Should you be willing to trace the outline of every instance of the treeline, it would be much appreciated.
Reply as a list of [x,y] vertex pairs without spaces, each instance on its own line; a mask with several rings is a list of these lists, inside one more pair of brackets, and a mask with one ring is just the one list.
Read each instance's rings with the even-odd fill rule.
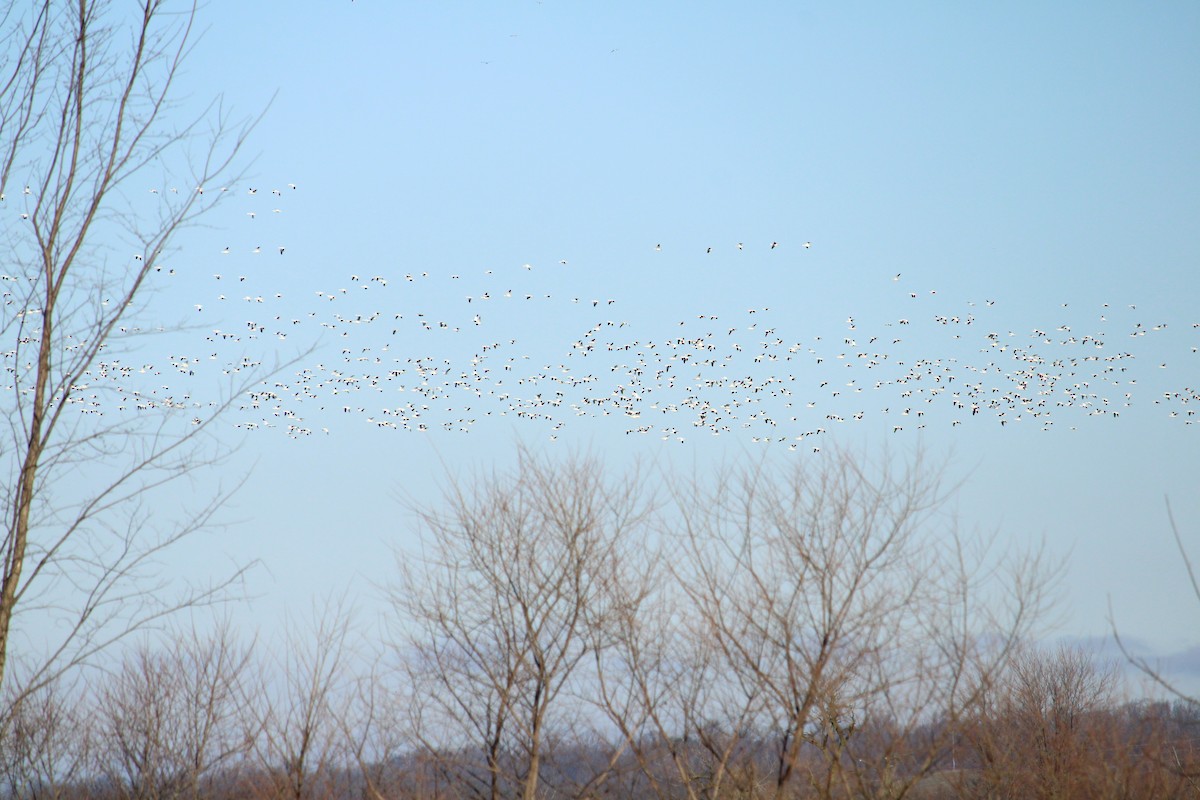
[[537,786],[530,784],[528,745],[512,742],[494,750],[484,743],[455,746],[431,747],[410,708],[390,706],[384,687],[355,680],[343,685],[333,672],[288,676],[283,694],[267,692],[245,654],[217,638],[184,642],[175,656],[140,651],[82,695],[51,685],[25,698],[8,722],[0,760],[4,797],[102,800],[194,798],[217,800],[508,797],[679,798],[1180,798],[1200,795],[1200,707],[1186,702],[1118,702],[1111,676],[1078,651],[1022,652],[980,707],[956,720],[938,718],[909,729],[892,718],[816,715],[805,731],[791,781],[781,786],[779,768],[787,737],[777,730],[735,727],[713,718],[669,738],[646,732],[630,742],[581,718],[545,734]]
[[438,503],[414,505],[422,525],[418,545],[398,552],[382,633],[366,639],[349,614],[335,609],[274,642],[247,642],[227,625],[205,634],[189,628],[134,649],[104,672],[9,672],[0,731],[0,770],[5,798],[183,799],[432,798],[1195,798],[1200,790],[1200,710],[1192,702],[1127,702],[1116,671],[1076,650],[1041,651],[1024,646],[1049,607],[1057,569],[1039,552],[993,552],[982,538],[963,535],[951,523],[939,474],[917,459],[899,468],[842,454],[781,471],[762,465],[666,483],[654,493],[642,475],[614,476],[587,459],[547,462],[522,453],[514,471],[452,483]]

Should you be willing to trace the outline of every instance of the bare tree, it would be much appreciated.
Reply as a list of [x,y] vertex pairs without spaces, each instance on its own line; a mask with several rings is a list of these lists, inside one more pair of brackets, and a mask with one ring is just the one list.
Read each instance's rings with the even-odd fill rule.
[[1179,737],[1173,727],[1168,704],[1117,704],[1120,677],[1114,665],[1098,663],[1090,653],[1076,648],[1060,647],[1051,651],[1022,646],[966,725],[961,726],[968,749],[962,754],[974,767],[955,777],[960,797],[995,796],[1041,798],[1087,797],[1091,798],[1184,797],[1195,795],[1188,775],[1178,770],[1176,760],[1191,759],[1192,737]]
[[402,765],[411,752],[412,737],[407,733],[408,721],[403,697],[396,697],[378,661],[363,675],[357,677],[347,698],[338,708],[332,710],[343,739],[350,768],[354,769],[362,786],[362,793],[366,800],[382,800],[386,798],[419,797],[421,780],[419,770],[405,769]]
[[1089,655],[1078,650],[1061,649],[1049,655],[1025,649],[1014,659],[1001,685],[1000,704],[992,707],[989,721],[994,735],[984,746],[984,779],[1003,794],[1050,798],[1075,796],[1081,793],[1094,797],[1098,786],[1089,786],[1086,777],[1088,740],[1086,729],[1089,715],[1112,704],[1115,673],[1097,669]]
[[[658,566],[653,550],[648,561],[652,568],[642,577],[642,588],[630,587],[642,601],[623,604],[612,628],[617,642],[604,659],[597,657],[596,699],[622,737],[645,783],[640,793],[661,798],[716,798],[738,793],[736,786],[754,782],[751,725],[758,715],[760,699],[727,678],[716,642],[698,622],[669,570]],[[629,577],[618,582],[624,588]]]
[[28,798],[49,798],[53,800],[70,796],[72,791],[87,778],[91,765],[91,715],[77,688],[56,680],[41,685],[36,691],[28,692],[10,688],[10,697],[5,704],[5,712],[8,717],[3,726],[6,736],[0,740],[0,795],[17,800]]
[[[161,516],[154,497],[210,459],[208,425],[237,392],[211,404],[182,401],[167,392],[154,397],[124,383],[128,376],[117,355],[144,330],[139,323],[176,234],[212,206],[221,194],[202,187],[230,176],[230,165],[251,125],[231,126],[219,104],[181,120],[171,94],[193,40],[194,5],[175,13],[161,0],[142,0],[133,7],[97,0],[35,0],[6,4],[0,29],[0,226],[8,254],[0,321],[6,382],[0,403],[9,428],[0,449],[6,475],[0,495],[5,520],[0,551],[0,682],[13,655],[16,635],[24,632],[22,674],[31,692],[65,669],[86,661],[115,641],[177,610],[217,601],[239,575],[191,585],[158,581],[155,563],[166,549],[208,524],[221,499],[219,494],[175,518]],[[145,202],[152,175],[178,184]],[[23,613],[35,620],[22,628]]]
[[[593,797],[603,791],[668,798],[773,797],[899,797],[936,769],[958,730],[999,677],[1014,647],[1049,607],[1056,568],[1039,553],[994,554],[984,543],[936,524],[945,497],[940,476],[917,459],[900,467],[840,453],[818,464],[775,472],[762,465],[675,485],[674,502],[655,517],[657,536],[641,525],[648,509],[635,482],[606,482],[598,465],[587,462],[549,464],[522,452],[516,473],[450,486],[441,511],[417,507],[427,535],[420,558],[400,557],[400,579],[392,589],[398,659],[406,676],[413,735],[432,785],[442,782],[451,794],[493,798],[551,793]],[[563,716],[590,739],[564,737]]]
[[[1009,581],[988,587],[983,578],[996,574],[997,563],[972,550],[961,536],[936,524],[947,495],[939,472],[917,458],[902,467],[840,451],[819,462],[773,472],[765,463],[679,488],[677,499],[685,527],[679,543],[690,559],[677,559],[677,576],[696,613],[696,624],[716,644],[719,675],[748,700],[754,737],[772,753],[767,795],[780,798],[796,793],[798,783],[818,797],[857,797],[896,793],[933,768],[941,745],[936,742],[897,765],[893,749],[934,713],[959,716],[1004,664],[1009,652],[1047,607],[1054,570],[1036,553],[1009,561]],[[867,728],[888,737],[863,737]]]
[[[546,779],[544,762],[554,743],[560,745],[573,726],[556,714],[571,710],[577,725],[585,725],[577,698],[594,650],[611,648],[610,622],[632,598],[612,591],[617,576],[636,573],[639,564],[632,551],[648,509],[636,476],[609,482],[596,462],[575,458],[560,464],[542,461],[522,449],[514,473],[482,477],[468,486],[452,482],[445,494],[444,510],[416,507],[425,532],[423,556],[413,559],[398,553],[399,576],[390,593],[396,614],[395,646],[412,684],[420,725],[416,733],[427,756],[436,757],[459,790],[481,797],[537,797]],[[584,783],[594,788],[619,755],[614,750]],[[577,785],[572,794],[588,792]]]
[[315,628],[311,635],[304,633],[293,621],[287,625],[285,640],[275,643],[273,672],[257,690],[256,714],[262,723],[256,742],[258,796],[287,800],[332,796],[346,743],[341,726],[346,718],[344,704],[350,702],[354,685],[351,672],[353,652],[349,644],[351,612],[340,602],[331,602],[315,613]]
[[213,782],[230,781],[235,768],[249,750],[254,722],[246,716],[250,648],[238,645],[227,623],[206,637],[193,630],[180,632],[169,640],[165,649],[152,649],[148,644],[131,650],[120,670],[110,676],[98,689],[96,700],[96,760],[100,776],[123,797],[142,799],[186,798],[193,800],[210,795]]

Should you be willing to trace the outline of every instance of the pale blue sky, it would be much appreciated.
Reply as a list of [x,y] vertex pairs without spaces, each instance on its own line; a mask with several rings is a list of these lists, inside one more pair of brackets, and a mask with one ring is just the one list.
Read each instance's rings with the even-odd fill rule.
[[[406,367],[406,375],[334,397],[328,386],[291,405],[317,435],[289,439],[284,429],[228,432],[241,445],[225,476],[254,470],[227,514],[228,528],[186,558],[193,568],[262,557],[254,615],[261,621],[353,582],[365,608],[376,602],[368,581],[387,580],[391,543],[414,535],[397,494],[428,492],[442,462],[457,473],[508,459],[515,440],[546,448],[588,448],[621,466],[638,457],[671,468],[769,451],[777,458],[814,458],[813,442],[908,452],[920,445],[966,483],[954,502],[960,520],[1018,546],[1045,537],[1052,552],[1070,556],[1057,636],[1102,636],[1110,597],[1124,630],[1165,654],[1200,645],[1200,616],[1166,526],[1165,494],[1200,559],[1200,419],[1161,393],[1200,387],[1200,293],[1195,274],[1200,261],[1200,8],[1193,3],[815,4],[806,3],[417,3],[212,3],[200,12],[204,33],[184,76],[190,104],[222,92],[226,106],[248,116],[276,97],[247,146],[251,176],[215,214],[180,239],[176,277],[164,285],[162,320],[199,320],[205,331],[173,340],[171,355],[289,358],[314,342],[317,349],[277,379],[295,391],[297,368],[366,376]],[[692,424],[695,413],[660,411],[688,394],[657,383],[641,417],[574,415],[569,403],[612,394],[645,343],[708,335],[723,362],[704,377],[781,377],[792,396],[735,410],[736,424],[720,437]],[[1060,376],[1050,406],[1100,358],[1120,355],[1107,382],[1091,380],[1092,406],[1053,409],[1054,424],[954,409],[944,394],[922,416],[894,379],[923,359],[962,385],[1013,388],[1014,348],[1047,360],[1033,368]],[[419,399],[409,358],[445,359],[461,372],[487,343],[499,343],[491,367],[516,359],[504,391],[524,397],[564,390],[567,399],[547,420],[518,419],[508,399],[453,391],[426,414],[428,433],[377,428],[383,409]],[[242,332],[252,320],[268,326],[261,336],[232,344],[203,341],[210,328]],[[543,376],[533,385],[512,385],[522,374],[595,379],[572,388]],[[198,368],[188,385],[200,396],[222,378]],[[571,346],[607,321],[588,357]],[[439,427],[460,417],[475,418],[468,434]],[[711,394],[716,405],[737,397],[725,383]],[[889,356],[869,372],[857,353]],[[1100,337],[1104,349],[1065,340]]]

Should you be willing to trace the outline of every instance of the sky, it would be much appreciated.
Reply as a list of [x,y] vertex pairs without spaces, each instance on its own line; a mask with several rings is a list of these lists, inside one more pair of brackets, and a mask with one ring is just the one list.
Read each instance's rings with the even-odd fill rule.
[[[1192,556],[1200,560],[1200,212],[1200,8],[1191,3],[912,4],[525,2],[408,4],[364,0],[297,5],[269,1],[203,6],[197,43],[180,78],[180,118],[218,96],[234,120],[262,116],[238,157],[244,174],[203,223],[180,232],[143,321],[188,329],[149,341],[138,357],[196,399],[220,394],[237,359],[278,366],[256,407],[236,408],[222,423],[221,443],[234,450],[218,471],[197,475],[196,491],[239,484],[214,535],[182,549],[170,569],[217,570],[258,558],[244,618],[266,626],[316,598],[346,593],[365,610],[377,607],[398,547],[417,536],[405,500],[434,498],[441,478],[510,463],[518,442],[545,454],[591,452],[620,469],[703,470],[738,459],[817,460],[837,446],[906,454],[921,449],[960,483],[949,512],[1005,549],[1045,544],[1067,566],[1054,624],[1043,636],[1093,643],[1110,633],[1110,610],[1127,641],[1200,677],[1200,608],[1170,533],[1166,497]],[[151,203],[187,178],[148,173],[142,204]]]

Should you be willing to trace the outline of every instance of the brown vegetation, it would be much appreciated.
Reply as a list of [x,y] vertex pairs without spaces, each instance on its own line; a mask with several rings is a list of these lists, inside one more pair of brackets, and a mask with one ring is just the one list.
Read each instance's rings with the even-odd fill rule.
[[1200,709],[1189,703],[1123,702],[1117,673],[1078,650],[1040,651],[1021,644],[1044,606],[1053,574],[1036,554],[993,559],[942,523],[938,474],[920,462],[875,465],[845,453],[777,472],[763,466],[678,485],[657,504],[638,475],[611,481],[602,465],[583,458],[553,463],[522,452],[515,470],[450,486],[440,506],[419,505],[423,539],[419,556],[398,549],[387,646],[367,660],[353,636],[348,613],[335,605],[306,636],[293,624],[281,640],[252,648],[236,644],[227,627],[205,636],[189,630],[128,652],[120,667],[84,683],[45,682],[35,691],[9,691],[10,723],[0,744],[1,797],[124,798],[661,798],[1084,798],[1195,797],[1200,759]]

